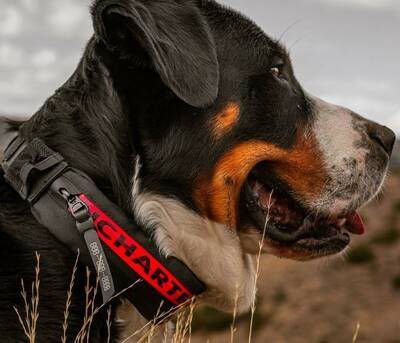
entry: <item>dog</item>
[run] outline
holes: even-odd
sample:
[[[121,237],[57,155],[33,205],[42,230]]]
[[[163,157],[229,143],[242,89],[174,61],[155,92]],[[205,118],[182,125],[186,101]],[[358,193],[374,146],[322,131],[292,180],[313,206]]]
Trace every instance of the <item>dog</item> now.
[[[184,262],[208,288],[198,299],[224,311],[232,311],[237,298],[238,312],[249,310],[255,295],[255,269],[253,256],[259,252],[303,261],[340,253],[349,245],[350,233],[361,234],[364,229],[356,210],[376,196],[382,186],[396,137],[390,129],[368,120],[345,108],[330,104],[307,93],[296,80],[288,52],[280,43],[270,38],[248,18],[212,0],[95,0],[91,9],[94,31],[77,68],[68,81],[27,121],[12,124],[26,140],[39,137],[50,147],[63,155],[70,165],[87,173],[105,194],[139,222],[142,229],[150,232],[159,248],[166,256],[175,256]],[[34,219],[28,207],[9,186],[0,181],[0,331],[3,342],[24,342],[25,338],[12,307],[21,305],[19,293],[21,277],[27,286],[34,278],[35,250],[41,255],[41,276],[40,312],[37,340],[42,343],[53,342],[61,336],[66,296],[75,256]],[[146,323],[130,304],[122,300],[115,302],[112,312],[112,342],[119,342]],[[68,338],[71,342],[81,327],[85,309],[85,269],[78,268],[69,316]],[[91,329],[91,342],[105,342],[107,336],[106,311],[97,314]]]

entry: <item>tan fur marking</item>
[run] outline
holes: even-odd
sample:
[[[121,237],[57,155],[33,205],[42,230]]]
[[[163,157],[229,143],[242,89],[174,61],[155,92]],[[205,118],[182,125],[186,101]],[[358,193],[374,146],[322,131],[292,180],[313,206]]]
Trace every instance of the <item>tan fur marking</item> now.
[[[232,130],[235,125],[238,121],[240,113],[240,105],[236,103],[231,102],[218,114],[216,118],[213,119],[212,124],[214,134],[218,139],[222,137],[230,131]]]
[[[310,200],[319,195],[326,179],[320,152],[316,148],[314,136],[302,137],[298,138],[297,142],[293,148],[286,150],[265,142],[259,141],[246,142],[237,146],[222,157],[211,175],[199,179],[194,192],[194,196],[200,209],[210,218],[235,230],[238,217],[237,213],[238,201],[243,185],[252,169],[259,163],[265,161],[269,162],[270,169],[265,172],[273,172],[289,185],[295,192],[305,200]]]

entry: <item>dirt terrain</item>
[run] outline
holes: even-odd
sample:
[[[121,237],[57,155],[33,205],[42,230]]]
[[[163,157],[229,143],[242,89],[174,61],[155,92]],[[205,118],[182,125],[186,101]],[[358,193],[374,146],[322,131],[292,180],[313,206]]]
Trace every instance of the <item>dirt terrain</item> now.
[[[256,324],[252,342],[257,343],[346,343],[351,343],[359,321],[360,327],[357,343],[400,343],[400,175],[392,174],[387,181],[383,195],[363,209],[362,213],[367,227],[367,234],[362,237],[355,237],[350,248],[344,256],[318,262],[304,263],[293,262],[265,256],[262,260],[262,272],[259,283],[259,304],[256,316]],[[230,342],[230,317],[208,309],[202,309],[197,312],[194,328],[195,332],[192,343],[208,342]],[[239,318],[234,342],[248,342],[248,330],[249,324],[248,315]]]

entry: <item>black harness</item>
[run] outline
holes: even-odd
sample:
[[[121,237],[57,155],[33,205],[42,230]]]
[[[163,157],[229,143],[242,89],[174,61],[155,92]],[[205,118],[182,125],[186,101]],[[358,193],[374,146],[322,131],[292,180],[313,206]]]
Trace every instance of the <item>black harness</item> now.
[[[0,184],[4,179],[30,205],[32,213],[39,223],[46,227],[57,239],[68,247],[75,253],[79,250],[81,262],[96,270],[104,304],[120,292],[136,307],[143,316],[150,320],[161,314],[173,312],[173,309],[205,291],[205,287],[189,268],[176,258],[163,256],[151,238],[143,232],[130,216],[126,215],[117,205],[113,203],[98,189],[93,181],[81,171],[71,168],[61,155],[51,149],[38,138],[28,142],[19,136],[18,132],[10,130],[9,125],[0,119],[0,160],[4,175],[0,177]]]

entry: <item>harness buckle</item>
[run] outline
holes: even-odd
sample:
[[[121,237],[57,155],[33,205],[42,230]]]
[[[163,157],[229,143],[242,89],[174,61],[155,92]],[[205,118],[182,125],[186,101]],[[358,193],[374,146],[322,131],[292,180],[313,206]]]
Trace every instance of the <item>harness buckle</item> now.
[[[65,199],[67,200],[68,206],[69,211],[74,218],[76,222],[76,226],[81,235],[85,233],[85,232],[94,228],[94,223],[90,213],[89,209],[85,203],[76,195],[72,195],[64,189],[60,191],[60,192]]]
[[[78,231],[82,236],[86,244],[89,253],[96,270],[103,298],[103,303],[107,303],[115,293],[114,283],[111,271],[104,250],[97,234],[95,225],[88,206],[78,195],[73,195],[66,189],[62,187],[58,189],[59,194],[67,201],[69,212],[75,220],[75,224]]]

